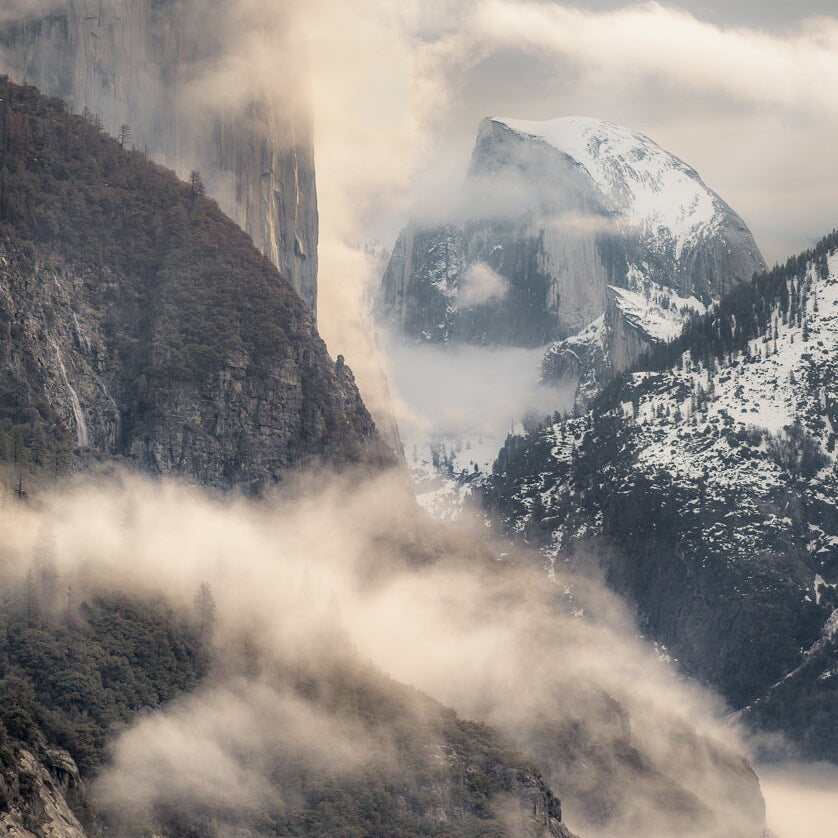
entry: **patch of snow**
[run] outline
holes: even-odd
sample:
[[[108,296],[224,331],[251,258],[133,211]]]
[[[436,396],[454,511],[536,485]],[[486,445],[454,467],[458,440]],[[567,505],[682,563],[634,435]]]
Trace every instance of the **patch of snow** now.
[[[630,322],[654,341],[665,342],[673,340],[679,336],[687,320],[693,316],[705,313],[708,308],[694,296],[681,297],[673,290],[652,282],[646,281],[645,293],[609,285],[615,296],[616,304]]]
[[[77,441],[78,445],[82,447],[88,446],[89,442],[89,436],[85,418],[76,391],[70,383],[62,356],[56,341],[51,341],[52,346],[56,355],[59,367],[64,383],[68,390],[76,427]]]

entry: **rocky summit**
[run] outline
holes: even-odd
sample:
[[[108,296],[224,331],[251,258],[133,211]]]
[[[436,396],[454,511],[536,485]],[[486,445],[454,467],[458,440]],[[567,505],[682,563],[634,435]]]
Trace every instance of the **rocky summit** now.
[[[430,225],[411,224],[399,237],[382,282],[379,300],[380,315],[416,341],[535,347],[553,343],[544,361],[545,379],[579,379],[581,401],[586,401],[617,371],[625,368],[650,346],[676,336],[688,318],[766,265],[743,220],[707,186],[692,168],[644,136],[608,122],[576,117],[539,122],[496,118],[485,119],[479,129],[458,218]]]

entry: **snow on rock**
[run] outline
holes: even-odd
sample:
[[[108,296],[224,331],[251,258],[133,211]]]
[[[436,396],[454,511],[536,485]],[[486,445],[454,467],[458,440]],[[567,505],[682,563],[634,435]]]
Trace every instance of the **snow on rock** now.
[[[608,286],[615,294],[617,306],[630,323],[654,342],[670,341],[679,336],[687,319],[697,314],[704,314],[708,307],[694,296],[682,297],[672,289],[644,279],[636,273],[629,272],[629,280],[635,280],[632,284],[632,289]]]
[[[687,351],[677,366],[661,371],[636,371],[627,379],[620,402],[623,420],[633,427],[634,469],[651,477],[661,472],[688,484],[700,484],[709,499],[731,491],[740,496],[767,497],[788,478],[783,451],[776,448],[796,425],[806,437],[820,470],[813,474],[813,499],[838,510],[832,484],[838,472],[836,430],[831,419],[838,400],[838,254],[828,258],[828,276],[820,276],[812,263],[803,275],[792,282],[791,292],[801,298],[799,315],[792,319],[775,309],[765,334],[749,341],[745,349],[718,360],[712,357],[694,362]],[[577,419],[557,422],[543,431],[552,442],[551,455],[557,466],[568,466],[592,429],[590,414]],[[574,345],[579,355],[602,340],[603,320],[599,318],[575,338],[564,342],[568,352]],[[647,323],[651,322],[644,297],[624,289],[614,289],[627,316],[640,308]],[[838,535],[814,527],[810,551],[836,551]],[[520,488],[522,495],[543,490],[543,475],[532,474]],[[770,515],[762,522],[766,526],[788,528],[791,519]],[[567,485],[557,484],[548,492],[557,495],[569,490]],[[672,336],[663,320],[658,327],[661,338]],[[557,535],[558,542],[566,541],[567,533]],[[694,300],[696,312],[702,305]],[[560,520],[557,533],[565,526]]]
[[[505,530],[539,545],[548,563],[584,561],[602,555],[610,581],[637,605],[642,619],[656,639],[667,644],[687,668],[716,685],[734,707],[765,699],[767,710],[754,710],[752,716],[776,727],[780,703],[793,704],[817,690],[809,670],[838,671],[832,610],[838,603],[838,257],[827,252],[829,238],[811,256],[795,259],[721,303],[684,343],[682,355],[664,346],[588,410],[573,418],[546,423],[522,438],[508,440],[481,492]],[[789,713],[788,730],[817,758],[834,753],[835,741],[823,745],[802,717]],[[635,292],[616,289],[622,305],[646,300]],[[585,346],[594,343],[603,324],[591,325]],[[816,698],[825,706],[832,698],[825,691]],[[781,681],[784,685],[775,695],[765,691]]]
[[[663,228],[674,238],[677,259],[686,245],[694,242],[702,235],[708,235],[721,225],[720,203],[692,168],[645,136],[609,122],[583,117],[569,117],[543,121],[532,121],[493,117],[492,121],[506,126],[518,134],[542,140],[570,157],[585,169],[627,226],[641,228],[644,232],[656,234]]]
[[[448,376],[464,346],[480,350],[496,393],[502,393],[507,417],[492,431],[501,445],[512,421],[521,421],[529,406],[517,400],[492,362],[497,348],[549,348],[541,363],[542,380],[562,395],[541,402],[540,416],[576,406],[582,409],[620,372],[629,367],[652,346],[675,338],[688,320],[765,265],[742,219],[704,184],[694,170],[644,136],[606,122],[576,118],[536,122],[491,118],[481,122],[459,208],[434,218],[433,226],[412,223],[400,234],[383,277],[376,308],[379,319],[414,344],[444,346],[448,355],[440,360]],[[418,436],[401,428],[408,463],[416,462],[420,498],[436,510],[459,498],[463,473],[473,485],[475,458],[461,462],[450,452],[477,439],[474,423],[455,432],[432,416]],[[415,413],[426,414],[439,395],[436,385],[411,403]],[[466,410],[468,385],[448,399],[449,406]],[[477,463],[478,472],[486,474],[485,464]],[[493,413],[478,400],[482,413]]]

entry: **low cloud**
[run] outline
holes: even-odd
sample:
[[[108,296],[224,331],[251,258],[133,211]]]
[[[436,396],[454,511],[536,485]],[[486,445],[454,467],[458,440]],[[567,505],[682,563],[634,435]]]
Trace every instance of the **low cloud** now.
[[[564,411],[572,405],[572,395],[540,384],[540,366],[545,348],[484,347],[464,345],[453,347],[411,343],[392,333],[382,333],[382,346],[388,361],[388,372],[396,398],[397,417],[404,439],[409,444],[432,431],[443,435],[466,436],[485,435],[497,440],[496,453],[508,432],[528,413],[543,417],[557,411]],[[487,282],[495,284],[490,275]]]
[[[463,281],[458,289],[457,298],[458,306],[477,306],[490,300],[505,297],[509,290],[509,281],[482,262],[475,262],[468,267],[464,274]]]
[[[5,526],[0,542],[3,574],[22,577],[48,532],[56,572],[77,591],[105,588],[164,591],[176,608],[188,609],[200,582],[208,582],[217,600],[214,674],[204,687],[138,722],[115,741],[112,764],[96,784],[99,804],[113,817],[135,823],[171,808],[229,815],[294,804],[300,769],[342,776],[388,763],[392,751],[385,721],[372,734],[341,710],[340,692],[297,689],[293,684],[343,683],[328,673],[376,671],[430,694],[465,716],[493,724],[517,747],[535,756],[564,804],[568,825],[587,835],[666,834],[690,812],[694,821],[679,834],[715,835],[711,811],[729,833],[748,835],[761,824],[752,779],[737,749],[743,747],[716,698],[682,681],[639,636],[625,607],[593,577],[561,573],[548,582],[537,558],[506,546],[507,562],[496,562],[479,542],[453,528],[438,529],[419,515],[403,475],[396,472],[375,478],[311,476],[285,485],[283,496],[262,504],[211,495],[163,481],[151,482],[128,476],[104,486],[70,486],[28,508],[10,499],[1,500]],[[615,815],[600,823],[595,813],[607,802]]]
[[[838,809],[838,767],[831,764],[797,764],[789,763],[764,766],[760,769],[761,784],[766,798],[768,824],[779,838],[831,838],[835,828],[835,813]]]
[[[55,6],[55,0],[5,0],[0,10],[0,21],[11,20],[17,20],[29,14],[41,14],[53,10]]]
[[[631,225],[631,218],[611,217],[601,215],[587,214],[579,212],[566,212],[546,218],[543,223],[545,227],[562,234],[579,234],[583,235],[602,234],[618,234]]]
[[[806,22],[796,32],[777,35],[754,29],[723,27],[702,21],[687,12],[651,2],[626,6],[612,11],[595,13],[561,3],[488,0],[477,5],[475,16],[477,35],[492,43],[564,55],[586,67],[589,73],[635,73],[668,79],[668,83],[715,91],[751,102],[779,104],[792,110],[816,108],[826,114],[838,115],[838,105],[828,92],[838,83],[838,63],[835,58],[835,47],[838,42],[838,18],[820,18]]]
[[[289,766],[335,780],[372,765],[385,763],[389,756],[356,721],[354,725],[261,679],[234,678],[228,683],[204,689],[166,710],[141,719],[118,740],[111,765],[98,781],[94,790],[103,814],[113,821],[142,824],[168,808],[183,809],[221,820],[234,821],[237,817],[251,816],[268,807],[279,812],[296,803],[293,784],[288,777],[275,776]]]

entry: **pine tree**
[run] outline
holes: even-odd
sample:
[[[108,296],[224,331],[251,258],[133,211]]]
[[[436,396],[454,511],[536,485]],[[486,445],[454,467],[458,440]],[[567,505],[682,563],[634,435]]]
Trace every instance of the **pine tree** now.
[[[192,170],[190,174],[190,189],[193,198],[199,197],[205,195],[205,188],[200,173],[196,170]]]

